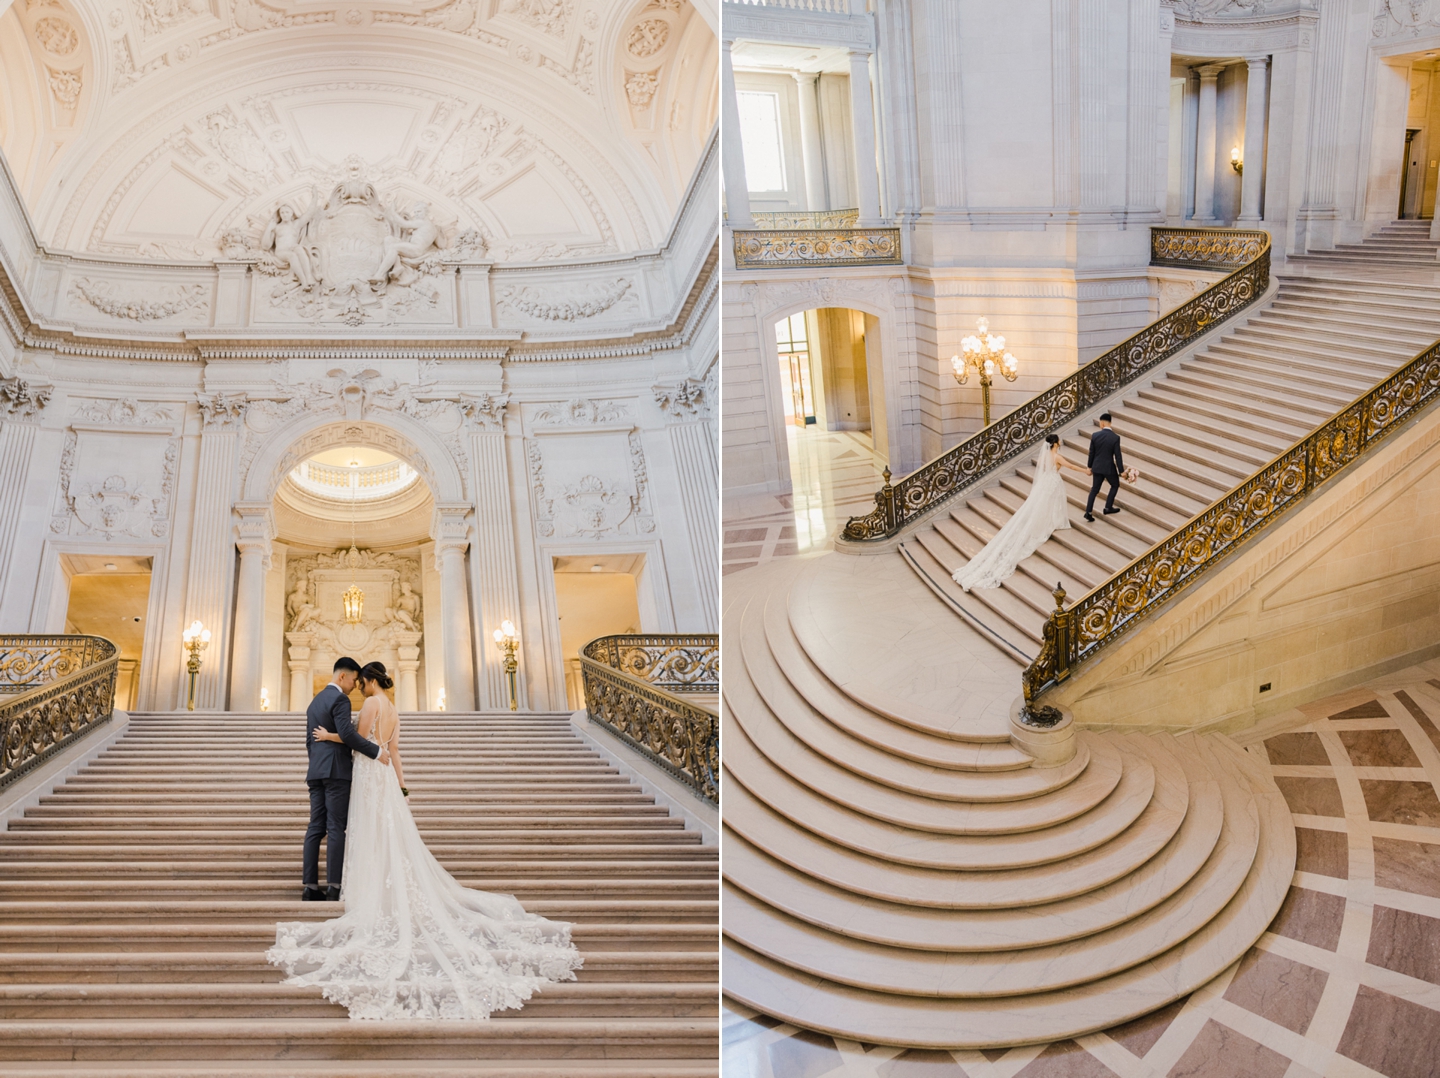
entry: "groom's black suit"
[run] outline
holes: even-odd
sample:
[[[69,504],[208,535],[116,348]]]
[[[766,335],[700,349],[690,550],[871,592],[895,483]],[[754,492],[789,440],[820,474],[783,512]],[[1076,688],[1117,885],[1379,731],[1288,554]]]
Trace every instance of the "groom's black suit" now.
[[[1088,466],[1092,473],[1092,485],[1085,511],[1091,515],[1094,503],[1103,483],[1110,483],[1105,505],[1106,512],[1112,511],[1119,484],[1119,478],[1124,469],[1119,435],[1112,429],[1106,427],[1093,434],[1090,439]]]
[[[320,838],[327,835],[327,884],[331,889],[341,886],[346,831],[353,764],[351,750],[361,751],[373,759],[378,757],[381,747],[359,735],[352,719],[350,699],[332,682],[315,697],[307,710],[306,742],[309,760],[307,779],[310,797],[310,822],[305,836],[303,855],[303,885],[312,888],[317,887]],[[315,739],[314,732],[318,727],[337,733],[343,740],[343,744]]]

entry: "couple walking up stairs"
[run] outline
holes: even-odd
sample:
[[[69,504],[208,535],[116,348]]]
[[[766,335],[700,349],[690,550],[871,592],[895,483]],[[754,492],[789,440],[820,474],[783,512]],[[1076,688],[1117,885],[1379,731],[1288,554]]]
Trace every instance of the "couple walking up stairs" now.
[[[323,1076],[515,1075],[696,1076],[715,1073],[716,852],[573,732],[568,715],[503,713],[403,715],[406,775],[419,828],[434,855],[465,885],[515,895],[534,913],[575,923],[574,939],[585,960],[576,982],[549,986],[516,1012],[499,1012],[488,1022],[352,1022],[316,990],[279,985],[282,973],[264,962],[277,921],[337,917],[337,904],[300,902],[300,844],[307,821],[303,714],[133,714],[124,736],[0,836],[0,1069],[6,1076]]]
[[[1124,386],[1106,390],[1059,432],[1066,455],[1084,462],[1094,413],[1108,410],[1142,481],[1120,491],[1121,514],[1083,521],[1087,477],[1066,472],[1071,529],[1056,532],[998,589],[964,592],[950,579],[1009,519],[1030,491],[1039,443],[880,543],[855,542],[820,558],[786,560],[727,578],[724,642],[725,990],[731,997],[770,1016],[860,1042],[920,1047],[981,1049],[1062,1039],[1124,1023],[1199,988],[1240,958],[1277,915],[1295,868],[1295,835],[1286,803],[1263,762],[1221,734],[1076,731],[1068,716],[1046,729],[1018,722],[1022,671],[1045,645],[1057,580],[1073,599],[1100,585],[1440,338],[1440,271],[1435,244],[1407,222],[1362,245],[1364,256],[1295,259],[1262,301]],[[897,485],[864,526],[917,490]]]

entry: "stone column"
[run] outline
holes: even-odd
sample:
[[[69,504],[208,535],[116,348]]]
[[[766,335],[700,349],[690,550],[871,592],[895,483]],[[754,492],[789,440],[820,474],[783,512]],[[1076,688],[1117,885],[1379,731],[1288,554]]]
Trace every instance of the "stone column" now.
[[[799,100],[800,128],[806,195],[806,209],[812,211],[828,209],[825,191],[824,162],[820,131],[817,91],[818,74],[806,72],[794,72]]]
[[[18,378],[0,379],[0,606],[4,602],[19,534],[23,503],[40,416],[52,393],[51,386],[30,383]]]
[[[859,217],[858,227],[874,227],[881,224],[874,118],[869,70],[870,54],[851,50],[849,56],[854,166]]]
[[[1261,219],[1261,200],[1263,188],[1265,132],[1267,114],[1266,87],[1268,56],[1246,57],[1247,71],[1245,125],[1241,212],[1237,223],[1258,224]]]
[[[446,710],[453,712],[473,711],[475,707],[473,655],[471,640],[471,620],[466,573],[466,552],[469,545],[467,516],[471,508],[464,504],[437,505],[432,525],[432,537],[435,542],[435,554],[442,581],[442,622],[447,643],[445,651],[445,674]]]
[[[313,696],[313,675],[311,663],[311,648],[315,634],[310,632],[287,632],[286,637],[290,645],[289,654],[290,687],[288,705],[288,710],[292,712],[304,712]]]
[[[1206,65],[1198,69],[1200,83],[1197,134],[1194,223],[1198,225],[1212,225],[1217,221],[1214,212],[1215,165],[1216,158],[1217,80],[1224,65]]]
[[[673,385],[652,387],[656,402],[667,417],[678,421],[667,424],[679,482],[682,509],[696,573],[704,627],[711,632],[719,623],[719,572],[717,507],[719,503],[717,459],[710,424],[714,411],[714,393],[709,383],[692,378]]]
[[[750,208],[732,58],[730,40],[724,40],[721,44],[722,175],[724,184],[727,223],[731,229],[751,229],[754,224]]]
[[[260,690],[263,680],[263,658],[265,587],[274,529],[269,504],[242,504],[235,506],[240,518],[236,526],[236,544],[240,559],[235,598],[235,634],[232,652],[230,710],[243,712],[258,711],[260,707]]]
[[[422,636],[421,632],[396,631],[394,635],[397,644],[398,666],[396,681],[396,708],[401,711],[419,711],[418,697],[417,675],[420,651],[418,644]]]
[[[483,709],[504,710],[510,705],[502,658],[489,636],[506,619],[522,626],[516,555],[516,539],[506,444],[505,417],[510,395],[481,394],[462,402],[462,412],[470,432],[471,489],[476,507],[474,552],[471,558],[478,634],[476,641],[479,705]],[[523,678],[519,686],[520,707],[528,707]]]
[[[229,605],[235,551],[233,509],[238,468],[237,464],[244,412],[244,403],[203,397],[199,400],[203,423],[196,480],[196,497],[187,568],[184,627],[198,619],[213,635],[203,659],[196,687],[196,708],[203,710],[224,708],[227,673]],[[176,707],[185,707],[185,678],[180,678]],[[183,658],[176,655],[175,662],[183,665]]]

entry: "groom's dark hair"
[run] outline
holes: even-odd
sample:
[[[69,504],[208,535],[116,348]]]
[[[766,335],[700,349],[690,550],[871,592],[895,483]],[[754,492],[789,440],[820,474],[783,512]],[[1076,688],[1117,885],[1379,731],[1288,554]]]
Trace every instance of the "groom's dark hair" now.
[[[1112,422],[1112,417],[1110,413],[1106,412],[1107,413],[1103,413],[1099,416],[1099,420],[1105,422]]]
[[[361,671],[361,668],[357,661],[347,656],[341,656],[334,664],[333,671],[338,672],[342,670],[346,670],[351,671],[358,675]]]

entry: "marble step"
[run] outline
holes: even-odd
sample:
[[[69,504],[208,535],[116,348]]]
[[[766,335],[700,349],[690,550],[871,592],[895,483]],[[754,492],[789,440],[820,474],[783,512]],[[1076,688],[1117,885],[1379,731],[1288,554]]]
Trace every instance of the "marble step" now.
[[[692,1061],[664,1059],[595,1059],[558,1061],[526,1060],[521,1071],[513,1060],[456,1060],[428,1059],[423,1062],[399,1060],[368,1061],[364,1060],[284,1061],[284,1078],[505,1078],[654,1078],[715,1078],[716,1066],[713,1056]],[[274,1078],[277,1072],[273,1061],[181,1061],[152,1060],[139,1064],[125,1062],[83,1063],[29,1061],[6,1068],[7,1078],[53,1078],[59,1074],[69,1078]]]
[[[155,884],[170,880],[240,880],[259,877],[268,881],[285,877],[293,883],[296,873],[294,849],[289,858],[260,863],[213,860],[176,856],[136,862],[68,858],[52,861],[43,860],[7,859],[5,876],[10,879],[79,878],[103,874],[112,879],[142,880]],[[512,879],[530,870],[539,880],[553,877],[559,870],[576,879],[654,877],[658,876],[714,878],[716,857],[712,847],[694,848],[674,857],[617,858],[588,860],[537,859],[530,862],[499,856],[489,859],[448,860],[445,867],[460,879],[491,879],[502,873]]]
[[[952,577],[953,570],[929,552],[936,543],[936,533],[932,530],[920,532],[900,545],[899,552],[921,581],[950,606],[957,614],[970,620],[995,643],[1024,666],[1033,660],[1043,642],[1038,626],[1043,625],[1043,619],[1003,587],[964,592]]]
[[[762,1012],[803,1027],[869,1043],[938,1048],[987,1048],[1064,1039],[1107,1027],[1151,1011],[1171,999],[1186,995],[1225,969],[1262,934],[1286,895],[1294,865],[1294,836],[1285,804],[1271,780],[1226,739],[1214,737],[1212,758],[1229,762],[1234,774],[1249,785],[1258,813],[1260,841],[1245,880],[1220,912],[1187,938],[1140,965],[1060,990],[971,999],[885,992],[835,982],[764,956],[729,938],[725,942],[726,994]]]
[[[55,925],[106,923],[110,925],[138,924],[161,918],[169,924],[192,923],[209,924],[220,918],[247,923],[275,924],[280,921],[314,920],[316,906],[294,897],[287,899],[231,899],[212,895],[190,900],[159,898],[121,900],[87,896],[73,899],[59,907],[52,901],[27,901],[0,898],[0,920],[16,925],[41,923]],[[714,920],[718,911],[716,901],[701,899],[655,899],[541,898],[528,903],[526,909],[555,920],[620,924],[657,922],[680,923]]]
[[[1173,760],[1163,761],[1160,767],[1130,760],[1112,793],[1087,811],[1053,826],[1005,834],[948,834],[924,831],[876,819],[825,797],[796,782],[760,752],[738,724],[727,725],[726,771],[760,802],[799,829],[856,852],[899,864],[960,871],[984,871],[1047,864],[1086,852],[1114,840],[1145,815],[1147,830],[1177,829],[1184,811],[1184,777]]]

